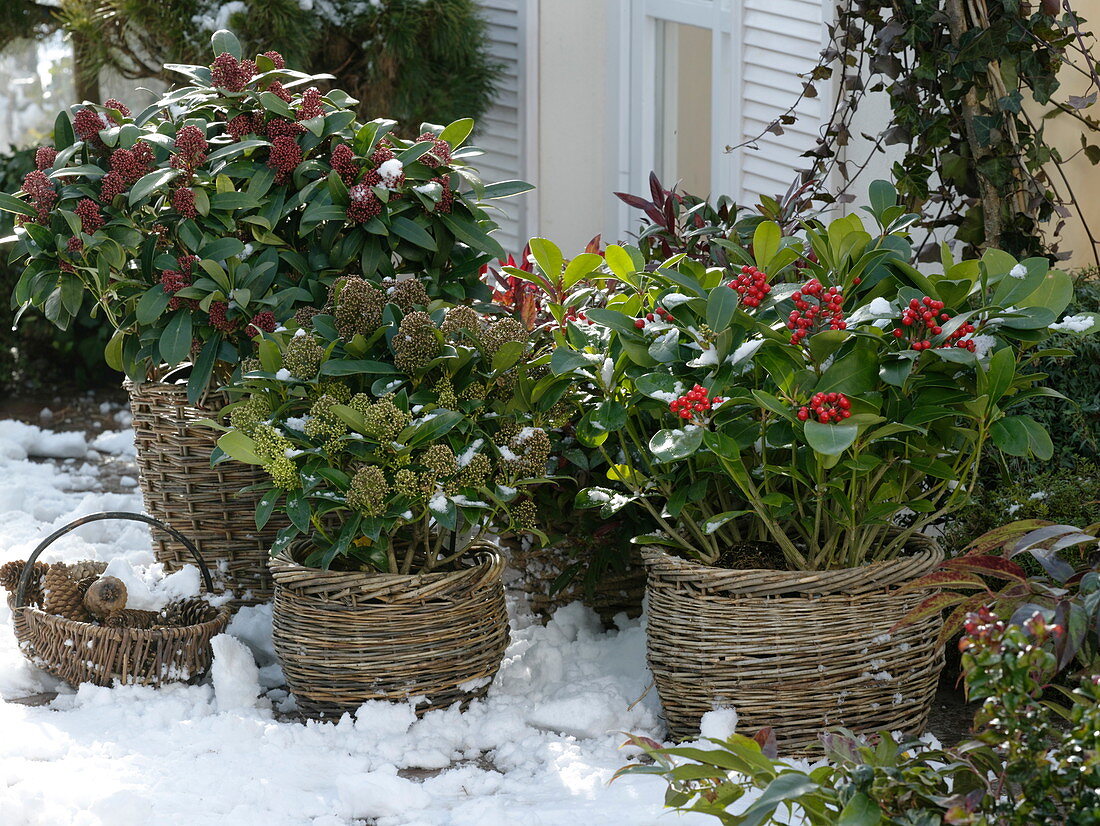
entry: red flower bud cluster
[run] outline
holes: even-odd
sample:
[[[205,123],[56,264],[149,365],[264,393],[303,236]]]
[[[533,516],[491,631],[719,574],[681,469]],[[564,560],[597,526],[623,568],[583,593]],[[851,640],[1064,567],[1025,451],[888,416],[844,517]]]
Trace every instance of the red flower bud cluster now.
[[[165,292],[171,295],[192,284],[192,270],[194,262],[199,260],[198,256],[190,255],[177,256],[178,270],[162,271],[160,282]],[[185,305],[194,310],[198,307],[198,301],[194,299],[181,299],[173,296],[168,303],[169,309],[175,310]]]
[[[253,316],[248,325],[250,334],[255,331],[272,332],[276,329],[277,325],[276,319],[274,313],[270,311],[263,311]]]
[[[344,184],[350,187],[357,180],[360,170],[360,166],[356,161],[351,147],[346,144],[340,143],[333,147],[330,157],[330,164],[333,170],[337,172]]]
[[[709,397],[707,390],[697,383],[693,388],[682,396],[670,402],[669,409],[683,419],[688,420],[699,414],[707,413],[725,400],[717,396]]]
[[[30,204],[36,211],[38,215],[34,218],[23,216],[18,217],[19,222],[36,222],[43,225],[48,222],[49,214],[59,198],[52,182],[42,170],[35,170],[30,172],[24,177],[21,188],[30,200]]]
[[[346,211],[347,219],[354,223],[364,223],[380,214],[383,206],[381,201],[366,183],[361,183],[350,187],[349,192],[349,203]]]
[[[829,393],[817,393],[811,398],[809,406],[801,406],[796,414],[799,421],[806,421],[812,418],[818,422],[824,424],[839,422],[850,417],[850,400],[842,393],[831,392]]]
[[[81,219],[81,232],[90,235],[103,226],[104,220],[100,212],[99,205],[94,201],[88,198],[82,198],[74,209],[75,214]]]
[[[195,206],[195,196],[193,190],[188,187],[183,186],[177,188],[172,191],[171,198],[172,208],[184,218],[194,218],[198,216],[198,212]]]
[[[196,126],[188,125],[180,129],[173,144],[180,151],[172,157],[171,164],[173,168],[185,170],[189,175],[205,161],[208,145],[204,132]]]
[[[213,85],[233,92],[243,91],[248,82],[254,77],[256,70],[255,63],[249,60],[239,61],[228,53],[221,53],[213,62],[211,69],[211,81]]]
[[[762,271],[752,266],[742,266],[740,275],[734,281],[730,282],[729,287],[737,291],[742,297],[744,304],[750,307],[756,307],[771,290],[771,286],[767,282],[768,275]]]
[[[420,161],[431,167],[436,167],[449,164],[451,160],[451,148],[449,143],[429,132],[425,132],[418,136],[417,142],[431,141],[435,146],[419,159]]]
[[[124,104],[116,99],[111,99],[104,101],[104,108],[116,110],[125,118],[131,117],[132,113],[130,109]]]
[[[256,130],[257,134],[261,134],[266,133],[267,137],[273,140],[283,137],[287,137],[295,139],[306,130],[297,123],[284,118],[274,118],[264,124],[261,116]]]
[[[90,107],[84,107],[77,112],[73,118],[73,128],[77,137],[96,149],[101,150],[106,148],[98,133],[110,125],[106,118],[94,109]]]
[[[290,103],[292,99],[291,93],[278,81],[273,81],[268,87],[266,91],[270,92],[278,97],[286,103]]]
[[[229,320],[227,315],[228,311],[228,304],[223,301],[215,301],[210,304],[209,311],[210,322],[213,327],[218,330],[225,333],[233,333],[237,328],[238,322]]]
[[[117,195],[123,193],[135,182],[148,172],[154,159],[154,154],[151,146],[139,140],[130,150],[120,148],[113,151],[110,157],[111,170],[101,181],[100,197],[104,204],[110,204]]]
[[[950,321],[952,317],[944,311],[944,302],[925,296],[920,299],[911,299],[909,306],[903,310],[901,318],[902,328],[894,328],[893,337],[901,339],[907,336],[904,328],[908,328],[908,342],[910,348],[918,351],[932,348],[931,337],[941,335],[943,325]],[[972,352],[977,348],[972,340],[964,340],[964,336],[974,332],[976,328],[971,324],[962,324],[939,345],[940,348],[955,347],[966,349]]]
[[[263,56],[271,59],[277,69],[285,69],[285,60],[279,52],[275,51],[268,51],[263,53]]]
[[[40,170],[44,170],[52,167],[58,153],[56,150],[50,147],[39,147],[35,154],[35,161],[36,169]]]
[[[226,125],[226,131],[234,141],[239,141],[245,138],[249,134],[264,134],[264,125],[262,117],[254,114],[242,113],[229,120]]]
[[[393,159],[395,155],[390,146],[386,144],[381,144],[376,147],[370,158],[372,164],[377,167],[386,161]]]
[[[66,249],[69,253],[79,253],[83,251],[85,245],[82,239],[78,236],[74,236],[69,239]]]
[[[284,183],[302,161],[302,151],[293,137],[281,136],[273,140],[267,165],[276,171],[276,183]]]
[[[302,121],[322,116],[324,112],[321,92],[315,87],[309,87],[303,94],[303,99],[296,116],[296,121]]]
[[[788,328],[792,330],[791,344],[799,344],[808,336],[821,329],[827,320],[828,329],[843,330],[847,327],[842,308],[843,296],[839,288],[833,286],[826,290],[817,279],[811,279],[798,291],[791,295],[797,309],[791,312],[787,324]],[[811,304],[806,297],[816,298],[816,303]]]
[[[454,199],[454,193],[451,188],[449,176],[431,178],[432,181],[439,184],[442,188],[440,199],[436,204],[435,212],[440,213],[449,213],[452,211]]]

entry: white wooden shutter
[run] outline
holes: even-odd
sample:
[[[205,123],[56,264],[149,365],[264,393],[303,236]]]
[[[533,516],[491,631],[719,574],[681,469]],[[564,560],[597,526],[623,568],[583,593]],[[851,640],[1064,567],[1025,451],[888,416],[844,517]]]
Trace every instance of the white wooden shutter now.
[[[741,140],[747,140],[761,133],[797,99],[803,88],[803,81],[799,76],[817,65],[822,47],[824,0],[743,0],[741,15]],[[795,178],[797,170],[808,168],[810,160],[799,155],[815,146],[823,118],[822,98],[804,98],[795,111],[796,123],[783,126],[784,135],[767,134],[757,141],[757,149],[741,149],[739,155],[741,200],[751,205],[759,195],[773,196],[784,193]],[[818,89],[827,97],[824,83]]]
[[[497,91],[493,104],[480,120],[473,140],[486,154],[473,160],[486,183],[516,179],[529,180],[530,163],[527,128],[529,107],[534,105],[533,95],[528,94],[527,52],[530,41],[528,35],[529,15],[532,11],[528,0],[480,0],[483,15],[488,24],[488,46],[491,59],[502,66],[496,76]],[[492,215],[501,227],[494,235],[506,251],[519,255],[530,233],[530,215],[533,193],[492,202],[504,210],[503,214],[493,211]]]

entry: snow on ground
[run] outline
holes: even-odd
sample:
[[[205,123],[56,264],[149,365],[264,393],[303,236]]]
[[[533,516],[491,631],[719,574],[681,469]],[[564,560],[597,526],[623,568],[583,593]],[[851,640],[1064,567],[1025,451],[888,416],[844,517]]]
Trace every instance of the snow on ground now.
[[[82,686],[75,692],[30,666],[17,650],[6,601],[0,607],[0,825],[127,826],[229,824],[233,826],[341,826],[367,823],[382,826],[574,826],[715,823],[700,815],[680,816],[663,808],[664,781],[644,775],[607,783],[629,756],[618,749],[626,731],[662,738],[659,704],[644,662],[644,630],[640,622],[622,620],[619,629],[604,633],[595,615],[576,603],[560,610],[546,627],[534,622],[521,601],[511,600],[512,642],[488,697],[462,714],[457,708],[432,712],[418,721],[408,705],[372,703],[334,723],[298,722],[283,712],[291,708],[271,646],[269,605],[241,610],[215,649],[219,659],[207,684],[163,688]],[[105,492],[95,454],[129,454],[130,431],[100,435],[93,443],[17,422],[0,421],[0,562],[26,557],[43,536],[78,516],[101,510],[141,510],[139,492]],[[44,560],[119,559],[158,580],[147,530],[139,524],[99,522],[64,537],[45,554]],[[52,690],[61,694],[47,706],[35,707],[9,701]],[[715,719],[713,731],[728,729],[734,718]]]

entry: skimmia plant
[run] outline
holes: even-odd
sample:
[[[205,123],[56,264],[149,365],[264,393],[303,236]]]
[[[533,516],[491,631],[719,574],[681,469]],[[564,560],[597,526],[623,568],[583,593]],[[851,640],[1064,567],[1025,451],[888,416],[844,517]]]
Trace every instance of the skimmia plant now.
[[[288,329],[261,334],[258,360],[249,363],[236,392],[242,397],[228,407],[230,429],[218,440],[221,451],[235,459],[262,466],[270,475],[257,511],[257,524],[262,527],[276,508],[285,510],[292,523],[277,537],[276,552],[301,537],[306,551],[299,559],[309,565],[406,573],[442,569],[460,559],[467,544],[490,529],[537,532],[528,487],[547,480],[551,443],[543,426],[569,379],[551,376],[525,328],[512,318],[484,317],[468,306],[447,306],[432,300],[416,278],[374,285],[362,278],[343,278],[335,285],[332,299],[323,312],[304,311]]]
[[[1071,298],[1070,278],[1041,259],[1017,260],[993,250],[980,260],[953,262],[945,251],[942,271],[926,275],[909,265],[911,250],[906,230],[916,218],[904,213],[890,184],[878,181],[872,190],[873,235],[857,214],[805,228],[799,235],[785,236],[772,221],[757,226],[750,251],[731,244],[737,268],[711,268],[679,255],[649,273],[637,253],[611,245],[605,263],[625,286],[602,307],[587,310],[585,323],[569,322],[551,361],[556,373],[576,376],[582,391],[578,438],[605,454],[610,484],[583,491],[578,501],[609,515],[630,501],[643,504],[664,530],[653,538],[713,564],[729,546],[747,540],[766,540],[780,546],[789,566],[798,569],[849,567],[898,555],[911,535],[963,503],[973,486],[982,449],[989,442],[1009,454],[1050,457],[1053,445],[1041,424],[1011,408],[1030,397],[1053,394],[1040,386],[1036,364],[1055,352],[1038,347]],[[899,517],[913,514],[900,530]]]
[[[64,329],[85,304],[93,305],[117,331],[106,349],[107,362],[136,379],[161,376],[164,369],[192,360],[191,399],[228,377],[251,351],[251,341],[258,331],[270,332],[299,306],[320,302],[335,277],[356,270],[373,280],[414,272],[434,296],[459,301],[489,297],[477,274],[485,262],[504,253],[488,233],[496,227],[479,204],[529,187],[516,181],[484,186],[468,163],[479,151],[463,145],[474,125],[468,118],[443,128],[424,124],[416,140],[396,138],[393,120],[357,121],[352,99],[337,88],[322,94],[315,84],[328,78],[292,71],[274,51],[243,60],[238,41],[224,30],[213,37],[215,60],[211,66],[171,66],[186,82],[138,114],[113,99],[104,105],[80,104],[57,117],[54,147],[42,147],[18,195],[0,195],[0,207],[21,216],[15,253],[28,263],[13,297],[19,305],[37,307]]]

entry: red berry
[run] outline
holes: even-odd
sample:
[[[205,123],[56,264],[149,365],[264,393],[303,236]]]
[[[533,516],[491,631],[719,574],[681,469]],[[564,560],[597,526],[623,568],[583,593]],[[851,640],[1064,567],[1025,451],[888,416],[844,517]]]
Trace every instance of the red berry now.
[[[641,319],[636,319],[634,325],[636,328],[640,329],[645,327],[645,321]]]

